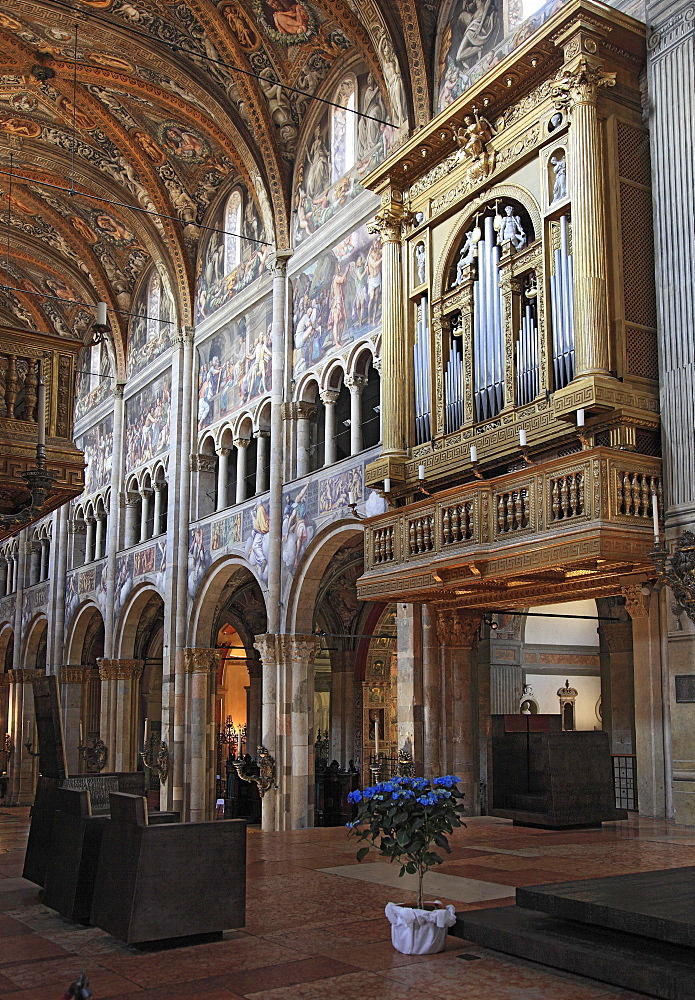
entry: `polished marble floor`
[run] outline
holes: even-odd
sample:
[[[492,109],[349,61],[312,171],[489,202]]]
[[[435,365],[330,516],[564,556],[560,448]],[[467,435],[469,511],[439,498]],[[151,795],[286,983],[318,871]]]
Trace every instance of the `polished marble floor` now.
[[[82,968],[86,970],[96,1000],[171,1000],[198,995],[208,1000],[393,1000],[414,996],[426,1000],[627,1000],[639,995],[488,951],[450,937],[447,952],[433,957],[405,957],[393,951],[383,908],[388,901],[412,903],[412,897],[387,864],[369,856],[362,871],[354,863],[355,842],[347,839],[345,829],[307,830],[283,834],[248,833],[248,920],[244,930],[226,933],[222,942],[147,954],[125,946],[99,930],[68,923],[40,903],[37,888],[20,877],[28,827],[28,810],[0,808],[0,1000],[58,1000]],[[453,850],[430,889],[459,910],[511,904],[516,886],[695,864],[695,831],[652,820],[633,819],[591,831],[553,832],[513,828],[509,822],[485,817],[471,819],[452,841]],[[182,892],[186,892],[186,875],[183,871]]]

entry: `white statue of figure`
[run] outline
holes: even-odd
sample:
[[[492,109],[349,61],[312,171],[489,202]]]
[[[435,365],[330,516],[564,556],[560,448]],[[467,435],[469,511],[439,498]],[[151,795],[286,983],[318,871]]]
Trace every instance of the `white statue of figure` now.
[[[498,241],[500,245],[507,241],[511,241],[516,251],[523,249],[527,242],[527,237],[523,228],[520,217],[514,214],[514,210],[512,205],[506,205],[504,209],[505,214],[502,218],[502,222],[499,230]]]
[[[425,282],[426,274],[426,255],[424,243],[418,243],[415,248],[415,258],[418,284],[422,284]]]
[[[553,203],[563,199],[567,196],[566,167],[566,160],[563,154],[551,156],[550,162],[554,175],[552,198]]]
[[[459,253],[459,258],[456,265],[456,277],[453,283],[454,286],[458,286],[463,282],[464,276],[464,269],[474,261],[476,247],[475,230],[472,230],[466,234],[464,243]]]

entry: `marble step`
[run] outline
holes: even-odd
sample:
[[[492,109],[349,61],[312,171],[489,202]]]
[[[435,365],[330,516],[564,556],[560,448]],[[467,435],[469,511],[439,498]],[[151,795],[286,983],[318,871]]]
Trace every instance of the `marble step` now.
[[[456,923],[449,933],[490,949],[623,988],[644,993],[662,1000],[695,1000],[695,952],[688,948],[607,929],[558,919],[517,905],[458,913]]]
[[[555,917],[643,936],[652,939],[695,949],[695,867],[685,867],[530,887],[518,888],[516,894],[517,906],[540,911]]]

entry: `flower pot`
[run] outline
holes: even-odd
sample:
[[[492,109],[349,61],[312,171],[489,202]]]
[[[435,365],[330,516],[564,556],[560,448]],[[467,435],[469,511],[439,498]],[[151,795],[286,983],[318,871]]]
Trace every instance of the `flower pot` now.
[[[401,906],[390,902],[385,909],[385,913],[391,924],[392,942],[395,949],[401,953],[421,955],[438,953],[444,950],[446,945],[447,930],[455,923],[456,917],[453,905],[442,908],[427,910]]]

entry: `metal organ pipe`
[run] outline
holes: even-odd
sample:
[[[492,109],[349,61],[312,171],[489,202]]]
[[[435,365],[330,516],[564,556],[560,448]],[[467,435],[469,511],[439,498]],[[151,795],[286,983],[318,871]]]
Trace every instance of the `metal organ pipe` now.
[[[415,415],[416,443],[420,444],[431,439],[430,366],[430,357],[427,296],[423,295],[415,306],[415,312],[416,320],[415,325],[414,358],[415,388]]]
[[[567,215],[562,215],[559,220],[560,230],[560,246],[554,252],[554,273],[551,277],[551,305],[553,332],[553,365],[555,381],[555,388],[560,388],[569,383],[574,375],[575,357],[573,317],[573,274],[572,257],[569,252],[569,219]]]
[[[538,395],[538,356],[537,327],[534,308],[528,301],[524,308],[519,336],[516,346],[517,384],[517,405],[524,405],[532,401]]]
[[[474,395],[477,421],[485,420],[497,414],[504,405],[503,359],[504,343],[502,294],[499,282],[499,263],[500,251],[496,241],[492,215],[484,219],[484,235],[478,246],[478,279],[474,284]]]

